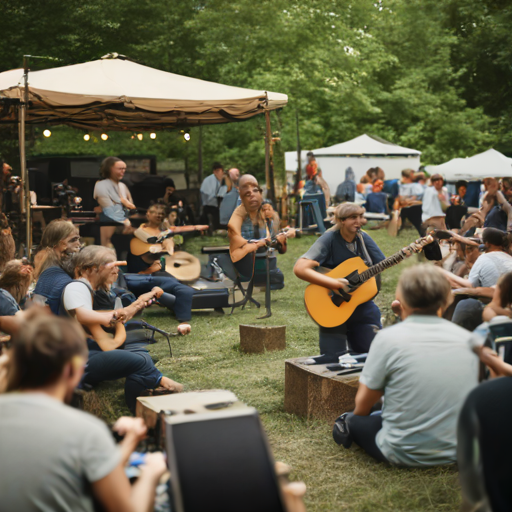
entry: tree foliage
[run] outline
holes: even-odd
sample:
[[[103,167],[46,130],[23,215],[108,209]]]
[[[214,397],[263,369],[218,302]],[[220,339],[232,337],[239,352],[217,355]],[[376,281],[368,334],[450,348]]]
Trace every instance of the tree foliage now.
[[[421,151],[423,163],[439,163],[453,157],[469,155],[495,145],[512,146],[508,128],[512,119],[511,92],[512,70],[510,65],[512,9],[505,0],[361,0],[304,0],[300,3],[281,0],[254,2],[247,0],[155,0],[151,2],[91,0],[87,2],[51,0],[2,0],[0,13],[5,22],[0,47],[0,64],[2,70],[20,66],[23,54],[50,56],[60,61],[33,60],[35,68],[63,65],[95,59],[113,51],[124,54],[147,65],[172,72],[237,86],[288,93],[289,105],[272,121],[275,129],[279,123],[283,150],[296,148],[296,112],[299,116],[301,141],[304,148],[322,147],[347,140],[366,132]],[[264,167],[264,119],[257,118],[247,122],[203,128],[203,158],[206,169],[215,160],[261,175]],[[197,129],[192,131],[192,141],[186,145],[176,134],[162,134],[155,144],[134,145],[128,138],[112,137],[106,145],[96,145],[93,150],[111,153],[131,151],[155,152],[159,157],[186,157],[190,168],[198,167]],[[80,154],[93,151],[80,138],[62,130],[62,135],[44,141],[36,131],[33,152]]]

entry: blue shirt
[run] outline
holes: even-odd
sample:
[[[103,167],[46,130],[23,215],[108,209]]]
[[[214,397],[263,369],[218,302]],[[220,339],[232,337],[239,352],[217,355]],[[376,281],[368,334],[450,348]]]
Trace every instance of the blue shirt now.
[[[386,213],[387,209],[386,210],[387,202],[387,194],[383,192],[372,192],[367,196],[366,203],[366,211],[374,213]]]
[[[11,294],[6,290],[0,288],[0,316],[14,316],[20,309],[19,305]]]
[[[317,261],[322,266],[331,269],[333,269],[343,262],[358,255],[364,260],[364,252],[358,237],[355,238],[353,244],[349,244],[343,238],[339,230],[334,231],[326,231],[323,235],[318,238],[312,246],[301,258]],[[363,232],[361,232],[366,248],[371,259],[371,262],[365,262],[370,265],[374,265],[385,259],[384,255],[377,245],[370,236]],[[355,246],[355,252],[348,246]]]
[[[36,294],[42,295],[48,299],[48,304],[53,314],[59,315],[60,311],[60,304],[63,291],[67,284],[68,284],[74,280],[60,267],[54,266],[48,268],[41,273],[37,282],[34,292]]]

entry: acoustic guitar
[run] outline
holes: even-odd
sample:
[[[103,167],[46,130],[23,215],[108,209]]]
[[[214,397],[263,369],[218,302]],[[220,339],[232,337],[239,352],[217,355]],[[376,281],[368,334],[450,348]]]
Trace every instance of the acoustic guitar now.
[[[156,254],[163,252],[165,252],[162,246],[163,241],[177,234],[185,232],[189,232],[197,230],[202,231],[206,230],[210,227],[206,225],[190,225],[188,226],[174,226],[170,229],[161,233],[155,243],[148,243],[142,241],[136,237],[133,237],[130,242],[130,252],[135,256],[140,256],[147,253]]]
[[[373,299],[378,292],[375,276],[385,270],[399,263],[414,253],[418,252],[425,246],[435,241],[432,235],[427,235],[373,266],[368,267],[360,257],[349,258],[325,275],[336,279],[343,278],[347,279],[349,283],[349,291],[342,290],[334,291],[316,284],[310,284],[305,291],[305,303],[307,311],[313,320],[321,326],[330,328],[340,326],[350,318],[357,306]]]

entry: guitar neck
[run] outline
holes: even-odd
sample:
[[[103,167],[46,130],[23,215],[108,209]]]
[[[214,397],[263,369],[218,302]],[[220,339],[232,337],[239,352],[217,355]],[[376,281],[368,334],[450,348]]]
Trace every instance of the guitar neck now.
[[[360,274],[360,281],[364,282],[382,272],[396,265],[405,259],[409,256],[403,249],[398,252],[387,258],[377,264],[370,267],[365,271]]]
[[[416,250],[412,250],[413,246],[420,247],[420,250],[426,245],[433,242],[433,236],[429,235],[418,240],[413,244],[400,250],[396,253],[377,264],[370,267],[359,275],[360,281],[362,283],[389,268],[396,265],[413,254]],[[410,252],[406,250],[410,248]]]

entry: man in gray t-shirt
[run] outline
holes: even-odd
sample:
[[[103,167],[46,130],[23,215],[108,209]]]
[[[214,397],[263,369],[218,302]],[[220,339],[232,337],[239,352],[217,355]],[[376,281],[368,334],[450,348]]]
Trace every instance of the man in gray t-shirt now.
[[[376,459],[398,465],[425,467],[456,462],[456,425],[459,412],[467,395],[478,382],[478,357],[472,352],[470,340],[472,333],[439,317],[448,303],[450,285],[437,268],[429,265],[422,265],[405,270],[398,285],[397,298],[401,301],[403,322],[382,330],[374,338],[360,380],[354,413],[342,416],[336,422],[333,433],[335,440],[347,447],[351,444],[339,438],[343,423],[347,426],[352,439]],[[369,415],[373,405],[384,395],[382,415]]]
[[[2,512],[57,511],[81,512],[94,510],[89,484],[98,481],[110,474],[120,464],[120,454],[105,424],[91,415],[69,407],[44,393],[13,393],[0,396],[0,491]],[[18,492],[21,485],[24,492]]]

